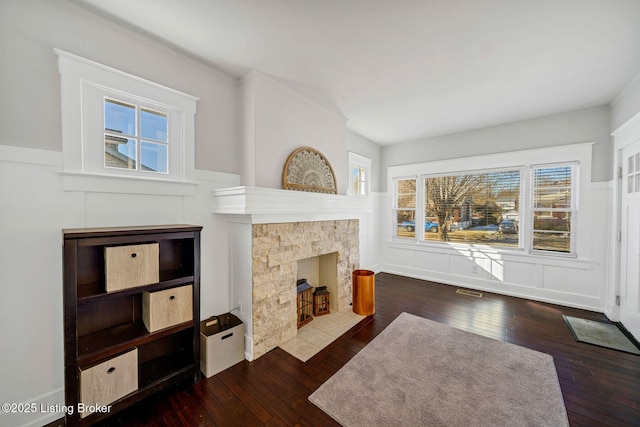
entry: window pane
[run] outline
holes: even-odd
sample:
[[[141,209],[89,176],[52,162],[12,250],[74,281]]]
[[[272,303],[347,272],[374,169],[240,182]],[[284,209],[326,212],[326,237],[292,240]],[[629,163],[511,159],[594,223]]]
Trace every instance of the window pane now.
[[[633,174],[635,171],[635,156],[632,156],[628,157],[628,174]]]
[[[416,205],[416,179],[404,179],[396,181],[397,207],[400,208],[411,208],[415,209]]]
[[[549,208],[571,208],[571,189],[565,187],[557,188],[553,188],[540,188],[535,190],[534,208],[540,209]]]
[[[136,139],[129,139],[121,137],[115,137],[111,135],[105,135],[105,167],[109,167],[134,170],[136,169],[137,153]]]
[[[354,166],[352,170],[352,182],[353,194],[360,195],[365,195],[365,169],[358,166]]]
[[[146,109],[141,109],[141,137],[146,138],[153,139],[158,141],[167,142],[167,129],[168,123],[166,114],[161,113]]]
[[[572,166],[561,166],[563,167],[540,168],[534,170],[534,208],[572,208],[571,204]]]
[[[533,240],[532,249],[537,250],[571,253],[571,232],[575,209],[572,193],[575,183],[572,179],[575,166],[553,166],[534,169],[533,184],[533,203],[534,207],[533,216]]]
[[[396,235],[399,237],[408,237],[415,238],[415,210],[397,210],[397,228]]]
[[[353,186],[353,190],[354,194],[361,195],[365,194],[364,193],[364,187],[360,181],[354,181]]]
[[[489,172],[480,174],[455,175],[425,178],[425,196],[424,239],[432,241],[445,241],[519,247],[518,221],[520,205],[520,170],[512,171]],[[510,226],[500,231],[500,224],[510,222]]]
[[[570,245],[570,233],[556,232],[533,232],[533,249],[536,250],[552,251],[559,252],[570,253],[571,250]]]
[[[152,171],[164,173],[167,173],[168,146],[164,144],[159,144],[143,141],[141,143],[141,170],[146,171]]]
[[[124,134],[133,136],[137,136],[136,129],[136,106],[109,99],[105,99],[104,104],[104,126],[106,131]]]
[[[540,212],[534,212],[534,231],[543,231],[566,232],[571,231],[571,213],[557,212],[552,215],[547,215]]]
[[[632,175],[628,177],[627,188],[627,192],[629,193],[633,193],[635,185],[634,184],[635,182],[634,175]],[[639,174],[638,176],[640,176]]]

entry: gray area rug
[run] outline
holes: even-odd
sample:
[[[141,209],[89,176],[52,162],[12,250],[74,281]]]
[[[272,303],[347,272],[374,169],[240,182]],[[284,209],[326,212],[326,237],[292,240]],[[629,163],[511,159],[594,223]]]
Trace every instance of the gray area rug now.
[[[582,342],[629,353],[640,355],[640,350],[623,332],[616,324],[596,321],[568,316],[562,315],[576,341]]]
[[[403,312],[382,332],[309,397],[311,401],[338,422],[347,427],[362,426],[565,426],[569,425],[553,359],[550,355],[464,331]]]

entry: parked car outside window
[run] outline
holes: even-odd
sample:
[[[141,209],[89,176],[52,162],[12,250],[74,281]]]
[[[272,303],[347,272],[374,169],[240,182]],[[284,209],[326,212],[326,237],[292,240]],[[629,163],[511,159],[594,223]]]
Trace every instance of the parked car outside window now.
[[[434,232],[432,233],[438,232],[438,223],[425,220],[425,232]],[[411,232],[415,230],[415,222],[413,221],[405,221],[400,225],[406,229],[406,231]]]
[[[506,219],[501,222],[498,227],[498,231],[504,233],[509,233],[514,234],[518,233],[518,225],[517,221],[510,219]]]

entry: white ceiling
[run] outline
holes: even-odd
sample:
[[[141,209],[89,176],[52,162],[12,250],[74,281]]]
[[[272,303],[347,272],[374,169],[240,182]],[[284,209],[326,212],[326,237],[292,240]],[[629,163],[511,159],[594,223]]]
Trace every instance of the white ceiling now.
[[[152,37],[236,77],[254,68],[273,76],[294,89],[339,112],[348,119],[350,129],[380,144],[390,144],[501,124],[553,114],[610,104],[640,70],[640,0],[108,0],[75,0],[93,11]]]

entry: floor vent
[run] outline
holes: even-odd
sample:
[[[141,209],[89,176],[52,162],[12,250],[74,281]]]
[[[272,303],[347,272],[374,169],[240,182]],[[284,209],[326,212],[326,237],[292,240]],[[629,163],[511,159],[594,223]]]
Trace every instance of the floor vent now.
[[[482,294],[481,292],[464,289],[457,289],[455,293],[467,296],[470,296],[478,298],[482,298]]]

